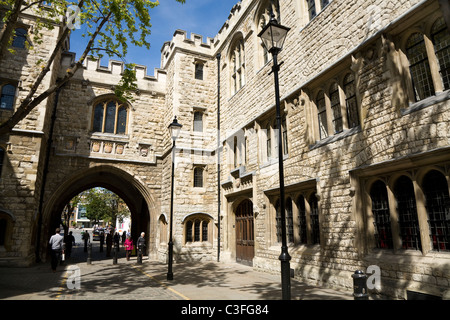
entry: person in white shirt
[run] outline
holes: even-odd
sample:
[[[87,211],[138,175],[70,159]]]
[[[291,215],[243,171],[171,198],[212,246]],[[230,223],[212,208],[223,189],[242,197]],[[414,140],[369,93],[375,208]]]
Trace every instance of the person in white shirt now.
[[[63,241],[64,237],[60,234],[60,230],[61,229],[57,228],[55,233],[56,234],[51,237],[49,241],[49,245],[51,245],[51,265],[53,272],[56,272],[56,268],[58,263],[60,260],[61,253],[63,249]]]

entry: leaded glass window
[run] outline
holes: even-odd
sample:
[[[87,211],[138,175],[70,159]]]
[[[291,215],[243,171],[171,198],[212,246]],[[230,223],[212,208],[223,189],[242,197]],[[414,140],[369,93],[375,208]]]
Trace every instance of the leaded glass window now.
[[[392,235],[389,206],[387,190],[385,185],[382,181],[378,180],[372,185],[371,189],[370,194],[372,205],[372,210],[374,221],[374,227],[376,244],[378,248],[388,249],[392,249],[393,247]]]
[[[316,196],[314,194],[310,196],[309,200],[310,210],[310,214],[312,237],[312,243],[315,244],[319,244],[320,242],[320,235],[319,216],[318,201]]]
[[[346,100],[346,104],[348,123],[348,127],[351,128],[355,127],[359,125],[359,118],[357,102],[356,98],[356,94],[355,81],[353,73],[350,73],[345,76],[343,84],[344,86],[344,92]]]
[[[327,121],[326,106],[324,92],[322,91],[321,90],[317,96],[316,102],[318,113],[318,120],[320,139],[324,139],[324,138],[328,137],[328,130]]]
[[[1,92],[0,109],[13,109],[14,105],[15,95],[16,91],[16,87],[15,86],[10,84],[6,84],[1,88]]]
[[[27,40],[26,35],[27,37],[27,30],[23,28],[19,28],[15,29],[15,34],[13,38],[12,45],[12,47],[19,48],[25,48],[25,45]]]
[[[433,249],[439,251],[450,251],[450,202],[448,185],[445,176],[436,170],[432,170],[424,177],[423,188],[426,200],[426,208],[428,216],[430,236]]]
[[[286,221],[287,235],[287,239],[288,243],[294,243],[294,234],[293,215],[292,199],[287,197],[286,203]]]
[[[400,234],[403,249],[412,249],[421,250],[421,243],[420,234],[414,189],[412,182],[407,176],[401,176],[397,181],[394,188],[395,195],[397,203],[397,209],[399,218]]]
[[[343,125],[342,118],[340,101],[339,94],[339,89],[338,84],[334,82],[331,86],[330,91],[330,96],[331,108],[333,115],[333,122],[335,133],[340,133],[343,129]]]
[[[122,104],[117,101],[113,100],[107,100],[99,103],[94,107],[93,114],[93,122],[92,126],[93,132],[99,132],[117,134],[126,134],[127,130],[128,116],[128,108]]]
[[[414,33],[407,39],[406,52],[410,65],[409,67],[413,84],[414,94],[417,102],[434,94],[434,87],[433,83],[428,59],[423,35],[420,33]]]
[[[450,34],[446,25],[443,16],[434,23],[431,32],[431,36],[435,51],[438,61],[440,69],[440,72],[444,87],[444,90],[450,89]]]
[[[298,217],[299,225],[299,229],[300,243],[305,244],[307,244],[307,236],[306,217],[306,213],[305,200],[303,196],[299,196],[297,199]]]

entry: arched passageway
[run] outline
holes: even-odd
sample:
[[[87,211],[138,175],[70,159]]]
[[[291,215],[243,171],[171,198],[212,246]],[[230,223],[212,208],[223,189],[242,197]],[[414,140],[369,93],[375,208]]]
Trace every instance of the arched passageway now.
[[[99,166],[78,172],[67,179],[58,187],[45,204],[43,213],[42,234],[40,246],[40,254],[43,259],[47,250],[47,246],[49,238],[60,223],[60,216],[66,204],[75,196],[84,190],[96,187],[103,187],[115,193],[124,200],[130,210],[132,223],[131,228],[132,237],[136,241],[142,231],[146,233],[146,239],[147,253],[151,255],[156,252],[155,241],[155,225],[150,223],[156,215],[154,208],[154,200],[149,190],[139,181],[125,171],[109,166]]]

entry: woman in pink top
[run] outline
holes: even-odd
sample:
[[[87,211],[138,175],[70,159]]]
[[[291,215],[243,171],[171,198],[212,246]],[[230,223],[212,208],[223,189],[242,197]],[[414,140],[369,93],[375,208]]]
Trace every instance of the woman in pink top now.
[[[127,239],[126,239],[124,244],[126,251],[126,258],[128,262],[130,259],[131,253],[133,249],[133,242],[130,235],[127,235]]]

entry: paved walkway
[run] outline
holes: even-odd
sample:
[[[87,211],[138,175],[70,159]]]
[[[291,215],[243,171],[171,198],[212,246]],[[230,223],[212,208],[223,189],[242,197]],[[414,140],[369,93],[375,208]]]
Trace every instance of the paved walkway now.
[[[86,262],[87,255],[81,246],[75,247],[73,255],[63,266],[59,266],[56,273],[52,272],[49,262],[43,263],[27,268],[0,268],[0,300],[7,300],[281,300],[280,276],[257,271],[248,266],[235,263],[210,262],[194,263],[173,263],[174,280],[170,281],[166,280],[167,264],[151,261],[145,256],[142,264],[137,264],[136,257],[132,257],[130,261],[126,261],[123,247],[120,251],[117,265],[113,263],[113,257],[105,258],[105,252],[99,253],[98,243],[94,242],[91,265]],[[331,290],[304,285],[301,282],[291,279],[291,292],[292,300],[353,300],[352,292]]]

